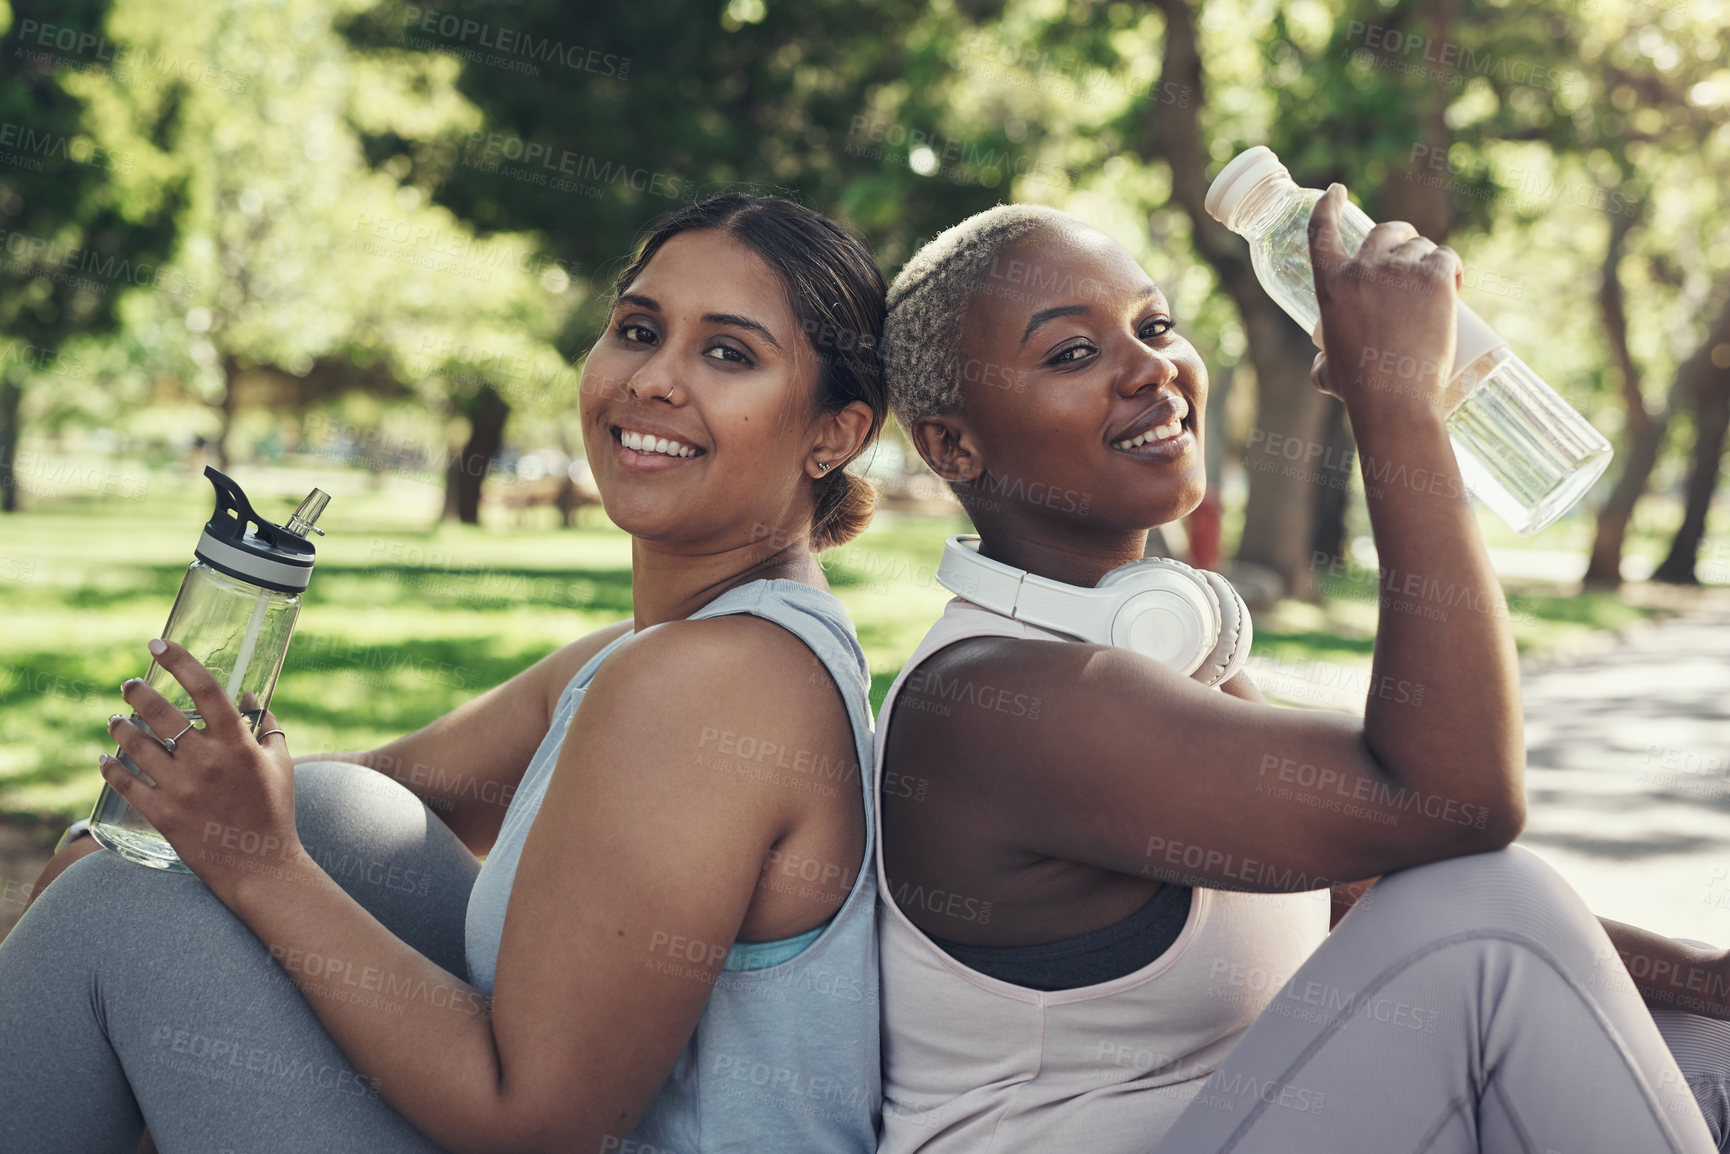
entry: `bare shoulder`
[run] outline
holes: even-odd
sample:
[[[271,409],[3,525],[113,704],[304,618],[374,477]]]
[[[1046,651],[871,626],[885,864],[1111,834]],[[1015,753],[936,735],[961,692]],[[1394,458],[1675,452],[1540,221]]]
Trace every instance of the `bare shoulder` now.
[[[887,722],[890,757],[913,756],[955,776],[980,771],[995,777],[1006,768],[1001,754],[1008,751],[1032,752],[1032,744],[1042,744],[1053,725],[1088,724],[1085,685],[1101,680],[1100,665],[1114,662],[1110,650],[1076,643],[996,636],[963,639],[929,655],[904,679]]]
[[[556,671],[568,671],[568,676],[574,676],[579,669],[608,645],[631,631],[633,624],[632,619],[626,619],[601,628],[560,648],[548,659],[556,663]]]
[[[604,627],[562,647],[539,662],[537,667],[543,675],[541,687],[547,700],[547,714],[550,719],[554,709],[554,704],[572,679],[585,664],[616,639],[630,632],[633,625],[632,620],[627,619]]]

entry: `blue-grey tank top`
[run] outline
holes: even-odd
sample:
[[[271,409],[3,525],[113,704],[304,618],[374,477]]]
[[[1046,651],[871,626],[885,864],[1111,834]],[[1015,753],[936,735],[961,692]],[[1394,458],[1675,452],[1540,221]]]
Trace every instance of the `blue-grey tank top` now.
[[[872,777],[861,770],[873,757],[868,668],[852,624],[835,596],[799,582],[775,579],[751,582],[728,591],[693,614],[692,619],[747,613],[772,621],[799,637],[829,671],[845,703],[855,736],[856,762],[849,767],[795,760],[764,765],[804,789],[860,789],[868,834],[853,890],[830,922],[809,933],[774,943],[734,944],[695,1032],[625,1149],[676,1151],[680,1154],[871,1153],[876,1149],[880,1091],[874,796]],[[500,833],[475,882],[467,909],[465,948],[470,983],[491,996],[506,910],[523,843],[540,807],[579,700],[601,664],[629,633],[604,648],[575,675],[558,701],[552,722],[507,809]]]

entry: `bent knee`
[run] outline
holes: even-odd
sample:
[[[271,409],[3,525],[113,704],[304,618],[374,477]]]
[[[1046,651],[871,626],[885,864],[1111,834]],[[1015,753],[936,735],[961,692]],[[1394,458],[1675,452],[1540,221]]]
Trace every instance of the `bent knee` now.
[[[1494,886],[1516,891],[1531,887],[1543,889],[1559,885],[1566,888],[1567,884],[1551,866],[1531,850],[1516,844],[1495,850],[1452,857],[1388,873],[1377,886],[1396,880],[1429,884],[1439,881],[1455,886],[1468,884]]]
[[[370,862],[382,862],[401,853],[430,862],[447,862],[457,874],[471,874],[479,865],[443,820],[409,789],[386,775],[353,763],[316,761],[295,766],[296,824],[300,841],[322,866],[348,852]]]
[[[52,885],[38,890],[23,918],[42,920],[60,919],[70,926],[111,927],[119,923],[115,919],[143,910],[150,911],[147,922],[174,922],[180,915],[168,913],[169,904],[190,902],[205,905],[216,901],[204,883],[191,873],[157,869],[131,862],[96,845],[94,851],[87,849],[60,870]],[[94,844],[94,839],[79,839]]]
[[[372,826],[381,821],[407,821],[420,825],[430,812],[418,797],[396,780],[359,764],[339,761],[309,761],[295,765],[296,822],[304,840],[309,833],[316,836],[326,829],[335,833],[360,821]]]
[[[28,909],[53,882],[75,862],[100,850],[101,846],[92,835],[87,833],[62,846],[54,853],[25,896],[24,909]]]
[[[1427,917],[1482,928],[1497,927],[1515,930],[1537,927],[1555,922],[1585,920],[1596,926],[1582,899],[1555,869],[1534,852],[1517,844],[1497,850],[1451,858],[1388,874],[1370,891],[1378,903],[1409,903]]]

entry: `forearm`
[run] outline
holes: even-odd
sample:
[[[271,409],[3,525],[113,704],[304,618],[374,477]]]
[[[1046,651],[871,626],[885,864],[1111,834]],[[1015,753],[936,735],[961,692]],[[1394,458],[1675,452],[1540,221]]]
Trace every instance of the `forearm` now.
[[[1730,956],[1726,952],[1685,944],[1656,933],[1605,918],[1599,918],[1621,963],[1649,1008],[1683,1010],[1709,1017],[1730,1020]]]
[[[297,848],[249,870],[229,872],[236,879],[217,895],[251,928],[308,1002],[335,1043],[384,1098],[417,1128],[451,1151],[514,1148],[508,1137],[522,1121],[501,1098],[501,1064],[493,1035],[489,999],[396,938]]]
[[[1517,831],[1523,820],[1523,739],[1517,658],[1500,586],[1483,547],[1441,414],[1426,403],[1365,405],[1351,414],[1360,447],[1369,513],[1379,555],[1378,589],[1380,604],[1371,686],[1365,708],[1364,737],[1369,750],[1399,785],[1438,799],[1441,807],[1481,806],[1482,826]],[[1378,692],[1377,686],[1409,686],[1405,693]]]

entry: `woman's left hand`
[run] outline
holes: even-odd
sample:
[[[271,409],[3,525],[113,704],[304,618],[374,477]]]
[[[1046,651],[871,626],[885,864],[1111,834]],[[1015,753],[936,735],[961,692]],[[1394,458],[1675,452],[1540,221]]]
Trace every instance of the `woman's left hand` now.
[[[204,726],[187,728],[189,717],[141,679],[129,679],[122,685],[122,696],[150,728],[150,734],[117,713],[109,718],[108,731],[146,778],[135,777],[118,759],[104,754],[99,763],[105,780],[166,838],[184,862],[219,895],[248,876],[267,873],[303,853],[295,826],[293,761],[273,715],[265,711],[260,731],[266,735],[262,743],[253,737],[245,720],[211,672],[175,642],[151,642],[153,656],[188,692]]]

